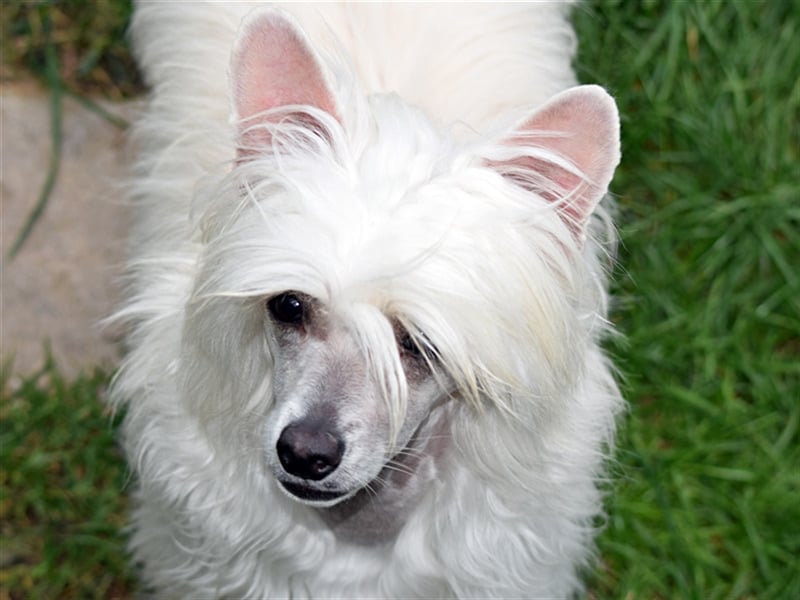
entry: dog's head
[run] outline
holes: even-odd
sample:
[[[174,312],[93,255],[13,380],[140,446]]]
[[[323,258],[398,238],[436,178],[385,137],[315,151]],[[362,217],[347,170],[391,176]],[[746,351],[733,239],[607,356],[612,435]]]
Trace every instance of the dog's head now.
[[[593,334],[599,285],[581,258],[589,218],[605,191],[619,157],[618,124],[614,102],[598,87],[575,88],[558,96],[499,139],[457,143],[420,113],[389,94],[366,98],[344,81],[331,77],[297,25],[277,10],[258,11],[245,22],[231,61],[238,151],[233,171],[203,198],[203,252],[187,314],[185,333],[184,395],[196,412],[219,423],[217,440],[267,466],[284,491],[305,504],[334,505],[397,469],[414,470],[401,457],[434,453],[441,428],[430,415],[454,396],[476,406],[484,402],[535,418],[553,409],[547,402],[576,383],[582,351]],[[527,406],[513,404],[521,389]]]

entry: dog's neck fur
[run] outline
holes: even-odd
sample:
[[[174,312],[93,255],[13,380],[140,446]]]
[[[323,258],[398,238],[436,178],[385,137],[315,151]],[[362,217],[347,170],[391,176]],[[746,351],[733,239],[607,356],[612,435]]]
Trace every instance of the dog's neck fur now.
[[[360,545],[377,545],[389,542],[397,536],[409,515],[429,489],[429,483],[434,480],[449,447],[449,428],[451,405],[446,401],[432,412],[405,447],[390,461],[373,483],[359,491],[355,496],[334,506],[316,510],[326,524],[340,540]]]

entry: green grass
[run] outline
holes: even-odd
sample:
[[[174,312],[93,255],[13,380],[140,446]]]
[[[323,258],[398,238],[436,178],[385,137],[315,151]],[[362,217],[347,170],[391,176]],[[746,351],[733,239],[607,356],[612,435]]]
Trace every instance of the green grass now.
[[[64,86],[72,91],[95,94],[111,99],[124,99],[141,93],[142,85],[128,46],[125,33],[132,10],[132,0],[4,0],[0,14],[2,25],[2,47],[7,69],[12,77],[31,74],[50,83],[47,71],[55,67]],[[49,56],[51,47],[56,52],[56,57]]]
[[[108,377],[100,372],[65,382],[50,363],[42,372],[22,380],[10,380],[7,370],[3,375],[0,414],[0,534],[0,598],[72,598],[76,599],[129,597],[134,585],[128,575],[122,529],[125,523],[127,470],[114,442],[116,423],[98,401],[104,390]]]
[[[582,80],[601,82],[616,95],[623,117],[623,161],[612,188],[618,196],[621,239],[614,320],[625,336],[610,347],[625,377],[624,388],[631,409],[621,425],[607,523],[600,538],[601,568],[591,579],[592,598],[800,599],[800,175],[800,42],[800,1],[614,2],[603,0],[582,6],[575,17],[581,43],[578,65]],[[4,378],[0,436],[2,559],[0,563],[0,598],[125,597],[130,590],[120,529],[124,516],[125,469],[113,443],[113,423],[97,402],[107,382],[102,373],[67,382],[52,369],[13,388]]]
[[[583,80],[601,82],[617,95],[623,117],[623,162],[613,188],[619,196],[622,243],[615,320],[627,337],[613,349],[626,378],[625,389],[631,411],[621,430],[616,486],[610,502],[610,518],[600,543],[605,568],[595,580],[595,595],[612,598],[800,598],[800,261],[800,43],[800,3],[796,2],[597,2],[577,15],[581,44],[580,69]]]

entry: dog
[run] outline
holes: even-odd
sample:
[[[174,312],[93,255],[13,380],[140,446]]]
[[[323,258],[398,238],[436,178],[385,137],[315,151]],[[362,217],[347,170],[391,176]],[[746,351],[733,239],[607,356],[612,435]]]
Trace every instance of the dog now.
[[[593,539],[602,517],[604,467],[623,402],[601,343],[612,329],[606,318],[608,265],[613,261],[614,234],[603,199],[620,158],[619,119],[614,100],[599,86],[577,86],[571,63],[576,43],[565,4],[345,4],[261,6],[245,3],[140,3],[133,18],[131,40],[152,96],[131,136],[137,156],[126,191],[135,208],[126,300],[115,317],[129,324],[127,356],[112,386],[111,404],[126,411],[121,436],[134,481],[130,549],[147,593],[166,598],[565,598],[581,592],[581,576],[592,563]]]

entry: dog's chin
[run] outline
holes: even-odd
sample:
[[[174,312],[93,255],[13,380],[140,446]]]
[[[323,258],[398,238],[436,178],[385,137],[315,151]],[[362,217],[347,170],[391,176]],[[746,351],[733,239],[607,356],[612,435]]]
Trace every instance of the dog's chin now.
[[[282,481],[278,480],[279,486],[283,492],[287,494],[291,499],[305,505],[317,508],[324,508],[331,507],[355,495],[359,490],[357,489],[349,491],[329,491],[321,490],[302,484],[291,482]]]

